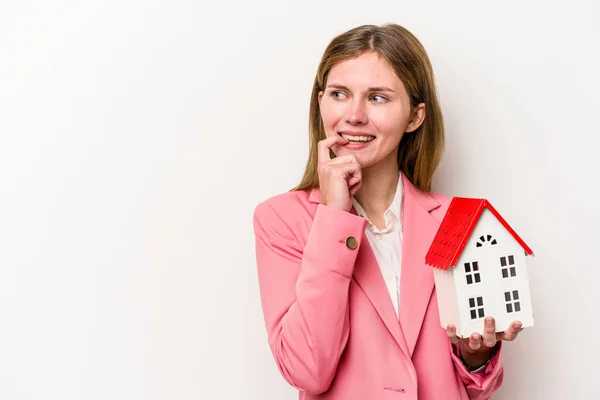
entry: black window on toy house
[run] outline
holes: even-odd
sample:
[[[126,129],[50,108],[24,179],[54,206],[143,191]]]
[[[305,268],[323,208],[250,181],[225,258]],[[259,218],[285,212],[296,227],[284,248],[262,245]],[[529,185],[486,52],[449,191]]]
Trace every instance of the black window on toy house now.
[[[522,310],[521,309],[518,290],[512,290],[514,291],[509,291],[504,293],[505,297],[506,307],[507,313],[519,312]]]
[[[482,318],[485,316],[483,304],[483,299],[484,298],[480,297],[469,298],[469,302],[470,314],[471,319],[475,319]]]
[[[481,280],[478,263],[477,261],[472,261],[474,262],[470,262],[464,263],[465,271],[465,275],[467,284],[479,283]]]
[[[515,265],[514,256],[512,255],[508,255],[510,256],[506,256],[500,257],[500,260],[502,275],[503,278],[515,277],[516,275],[516,269]]]

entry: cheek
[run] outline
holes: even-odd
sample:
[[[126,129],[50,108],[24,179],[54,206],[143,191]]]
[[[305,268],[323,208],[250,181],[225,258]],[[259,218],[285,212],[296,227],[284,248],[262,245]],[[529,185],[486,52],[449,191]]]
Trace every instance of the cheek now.
[[[405,129],[406,125],[404,122],[404,117],[402,113],[397,110],[378,110],[370,115],[371,121],[377,128],[380,133],[385,133],[390,136],[395,138],[397,137],[401,137]]]
[[[342,113],[340,110],[340,107],[336,107],[328,103],[324,102],[320,110],[324,125],[327,130],[332,129],[337,124],[341,117]]]

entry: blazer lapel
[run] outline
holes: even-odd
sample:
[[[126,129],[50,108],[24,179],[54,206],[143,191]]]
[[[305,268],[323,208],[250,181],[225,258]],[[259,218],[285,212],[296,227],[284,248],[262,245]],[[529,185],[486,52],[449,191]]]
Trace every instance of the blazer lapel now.
[[[365,232],[363,231],[361,245],[357,257],[353,277],[356,282],[364,292],[397,343],[407,357],[411,357],[407,345],[401,330],[400,323],[396,314],[375,255],[371,247]],[[319,203],[321,198],[319,189],[312,189],[309,198],[311,202]],[[356,210],[352,208],[350,212],[357,216]]]
[[[399,346],[407,357],[411,357],[395,311],[387,288],[378,263],[365,233],[363,233],[363,238],[355,266],[354,275],[354,279],[364,292],[368,298]]]
[[[441,223],[429,213],[440,206],[439,202],[426,193],[421,192],[402,174],[405,192],[403,206],[403,224],[402,263],[400,285],[400,322],[407,344],[409,352],[412,356],[422,324],[434,287],[433,270],[425,264],[425,256],[440,224]]]

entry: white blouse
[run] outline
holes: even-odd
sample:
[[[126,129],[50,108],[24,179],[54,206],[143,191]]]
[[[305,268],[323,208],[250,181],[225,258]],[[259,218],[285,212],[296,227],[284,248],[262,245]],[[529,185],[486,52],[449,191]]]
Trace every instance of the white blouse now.
[[[368,220],[367,228],[365,232],[378,263],[398,318],[399,316],[400,279],[402,252],[402,230],[401,221],[403,190],[401,175],[399,175],[399,179],[395,196],[391,204],[384,214],[385,228],[380,230],[370,221],[366,213],[360,204],[352,197],[353,206],[358,214]]]

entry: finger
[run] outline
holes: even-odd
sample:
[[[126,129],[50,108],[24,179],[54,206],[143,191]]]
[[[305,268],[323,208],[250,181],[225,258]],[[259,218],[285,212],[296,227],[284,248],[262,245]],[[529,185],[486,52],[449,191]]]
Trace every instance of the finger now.
[[[348,163],[344,164],[344,168],[346,168],[347,173],[351,174],[347,176],[351,177],[348,181],[349,188],[356,184],[362,181],[362,169],[359,163],[355,160]]]
[[[351,185],[350,191],[349,193],[351,197],[355,195],[356,193],[360,188],[362,184],[362,181],[359,181],[358,183],[352,186]]]
[[[358,161],[355,154],[353,153],[349,153],[326,161],[327,165],[336,165],[348,163],[354,163],[358,164]]]
[[[350,162],[352,163],[346,163],[336,167],[342,169],[345,174],[348,184],[349,189],[354,185],[362,181],[362,170],[360,164]]]
[[[516,339],[519,333],[523,330],[521,321],[515,321],[509,326],[507,330],[498,334],[499,338],[499,340],[512,341]]]
[[[494,319],[490,317],[485,318],[485,323],[483,337],[483,344],[488,347],[492,347],[495,346],[496,342],[496,338],[495,323]]]
[[[362,181],[362,170],[359,163],[349,162],[336,165],[330,163],[334,161],[334,159],[324,164],[319,165],[318,170],[319,176],[324,175],[332,175],[344,179],[346,182],[348,189],[352,188],[353,186]]]
[[[325,163],[320,165],[320,168],[324,170],[329,170],[337,174],[344,174],[346,178],[350,178],[352,176],[362,178],[362,171],[361,166],[354,154],[347,154],[330,160]]]
[[[453,325],[448,325],[446,329],[446,332],[448,337],[451,342],[456,344],[457,343],[461,340],[460,339],[456,334],[456,327]]]
[[[482,336],[477,333],[473,333],[469,338],[469,348],[473,350],[477,350],[481,347],[482,341]]]
[[[361,178],[358,176],[352,176],[348,182],[348,185],[349,189],[354,190],[355,185],[361,183]]]
[[[322,140],[317,144],[318,150],[318,162],[323,163],[331,160],[329,150],[336,144],[347,144],[349,141],[338,135],[336,135]]]

